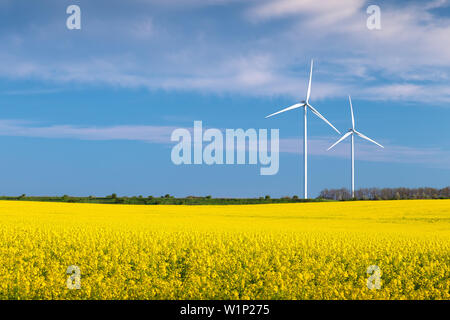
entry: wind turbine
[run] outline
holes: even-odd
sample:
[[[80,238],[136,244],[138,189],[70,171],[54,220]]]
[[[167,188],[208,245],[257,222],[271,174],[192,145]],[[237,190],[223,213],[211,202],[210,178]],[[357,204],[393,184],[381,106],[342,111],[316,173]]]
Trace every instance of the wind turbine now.
[[[354,198],[354,192],[355,194],[354,187],[354,137],[355,133],[358,136],[375,144],[382,148],[384,148],[382,145],[371,139],[363,134],[359,132],[355,129],[355,123],[352,104],[350,95],[349,97],[350,108],[351,110],[352,128],[350,128],[348,132],[343,135],[340,139],[327,149],[327,151],[331,149],[339,143],[344,140],[349,136],[351,136],[351,182],[352,198]]]
[[[313,60],[311,60],[310,74],[306,98],[306,100],[304,100],[291,106],[269,115],[264,118],[268,118],[281,113],[291,110],[299,108],[304,108],[304,133],[303,142],[304,164],[304,198],[307,199],[307,112],[308,108],[318,117],[324,121],[336,131],[340,134],[339,130],[338,130],[323,116],[312,106],[310,105],[309,101],[311,90],[311,85],[313,66]]]

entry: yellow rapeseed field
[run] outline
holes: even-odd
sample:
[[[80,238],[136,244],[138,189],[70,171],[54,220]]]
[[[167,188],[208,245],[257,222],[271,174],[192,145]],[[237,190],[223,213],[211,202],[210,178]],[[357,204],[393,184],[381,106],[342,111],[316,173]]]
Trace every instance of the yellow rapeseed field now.
[[[0,299],[450,299],[450,200],[410,200],[406,201],[342,202],[230,206],[157,206],[82,204],[0,201]],[[68,288],[66,269],[72,265],[78,267],[81,273],[80,290]],[[374,285],[373,275],[367,273],[367,267],[377,265],[381,273],[380,289],[368,289],[367,281]],[[72,287],[78,282],[70,280]]]

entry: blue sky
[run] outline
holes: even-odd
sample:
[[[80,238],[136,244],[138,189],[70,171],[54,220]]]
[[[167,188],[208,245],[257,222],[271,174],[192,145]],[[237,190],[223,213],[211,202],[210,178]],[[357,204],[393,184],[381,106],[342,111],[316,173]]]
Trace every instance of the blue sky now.
[[[265,0],[214,0],[44,1],[0,0],[0,142],[2,146],[0,195],[61,195],[106,195],[114,192],[120,195],[207,195],[232,197],[269,195],[278,196],[302,194],[302,164],[300,111],[292,111],[270,119],[263,119],[266,115],[305,98],[310,59],[315,59],[311,103],[342,132],[351,127],[347,95],[352,95],[357,129],[384,145],[384,150],[360,139],[356,140],[356,187],[417,187],[422,186],[443,187],[450,184],[450,6],[448,1],[397,1],[329,0],[325,1]],[[171,147],[170,134],[176,127],[192,128],[194,120],[200,120],[208,128],[280,128],[280,170],[276,176],[259,176],[259,165],[175,166],[170,160]],[[309,176],[310,196],[316,196],[322,188],[348,187],[350,170],[348,141],[329,151],[325,149],[340,137],[320,120],[309,115]],[[81,7],[82,30],[67,30],[66,7],[75,3]],[[381,30],[368,30],[366,9],[371,3],[381,7]]]

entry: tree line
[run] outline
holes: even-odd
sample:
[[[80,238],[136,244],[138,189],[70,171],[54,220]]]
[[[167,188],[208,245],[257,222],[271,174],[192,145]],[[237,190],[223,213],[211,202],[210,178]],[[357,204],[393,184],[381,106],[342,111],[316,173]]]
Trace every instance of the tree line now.
[[[361,188],[355,191],[355,200],[391,200],[414,199],[450,199],[450,186],[440,189],[427,187],[419,188],[406,188],[402,187],[396,188]],[[352,200],[350,189],[342,188],[340,189],[325,189],[321,191],[318,198],[332,200]]]

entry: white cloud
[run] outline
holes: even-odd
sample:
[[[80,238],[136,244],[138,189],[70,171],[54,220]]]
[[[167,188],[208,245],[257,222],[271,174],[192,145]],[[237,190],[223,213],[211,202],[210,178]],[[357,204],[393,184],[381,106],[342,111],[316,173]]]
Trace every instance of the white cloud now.
[[[98,10],[98,16],[84,25],[85,29],[77,36],[58,27],[60,18],[50,17],[43,22],[32,21],[20,28],[0,30],[0,77],[11,79],[29,79],[48,82],[57,86],[73,82],[90,85],[96,84],[126,87],[142,87],[152,89],[204,91],[218,93],[236,93],[248,95],[286,95],[301,99],[304,91],[310,58],[316,58],[316,67],[313,80],[313,99],[343,97],[350,93],[359,98],[420,102],[427,100],[437,104],[449,101],[450,55],[450,17],[434,14],[429,10],[448,5],[448,1],[404,3],[401,7],[386,3],[381,6],[382,30],[372,32],[366,28],[366,0],[296,1],[292,0],[252,1],[189,1],[173,0],[168,2],[162,1],[132,1],[122,10],[101,10],[95,6],[87,9]],[[204,14],[202,6],[220,5],[225,18],[217,19]],[[152,10],[152,5],[161,6],[165,9]],[[110,8],[121,8],[118,1]]]

